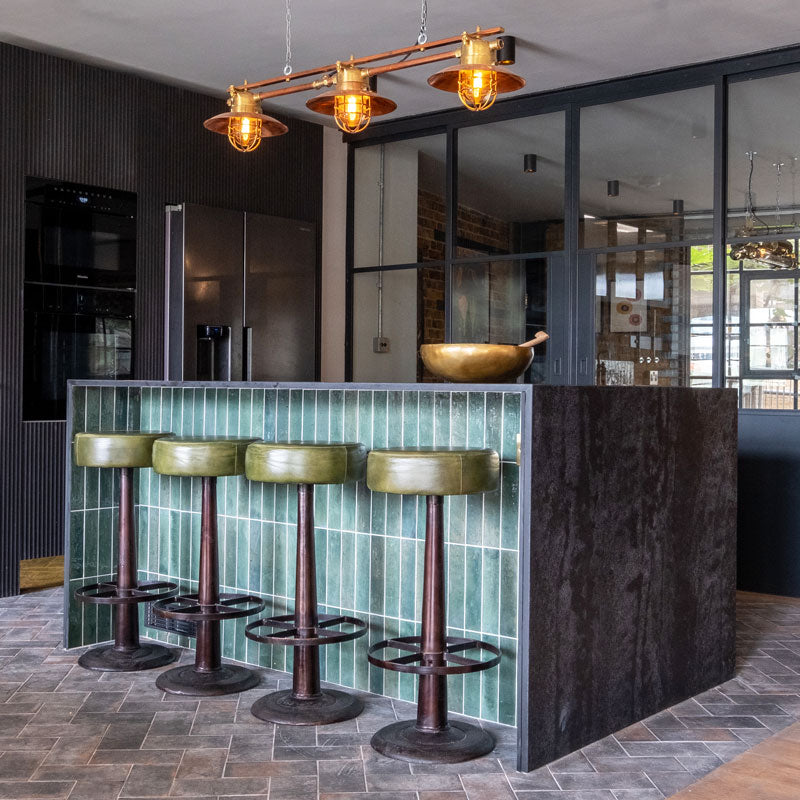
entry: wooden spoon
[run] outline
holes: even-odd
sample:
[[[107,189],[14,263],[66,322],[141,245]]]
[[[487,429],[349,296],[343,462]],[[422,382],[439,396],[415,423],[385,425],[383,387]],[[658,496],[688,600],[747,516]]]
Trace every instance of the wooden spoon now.
[[[544,342],[550,338],[548,333],[541,331],[535,335],[533,339],[519,345],[519,347],[533,347]]]

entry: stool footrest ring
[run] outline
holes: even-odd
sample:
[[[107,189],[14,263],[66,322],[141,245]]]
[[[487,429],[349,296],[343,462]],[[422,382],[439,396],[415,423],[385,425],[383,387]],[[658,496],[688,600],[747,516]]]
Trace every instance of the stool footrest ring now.
[[[257,642],[297,647],[306,647],[324,645],[352,640],[366,634],[367,624],[358,618],[340,615],[319,614],[317,626],[303,629],[296,626],[294,613],[262,619],[247,625],[245,631],[246,637]],[[355,626],[356,630],[348,631],[329,630],[334,627],[345,624]],[[256,633],[259,628],[270,629],[277,628],[281,631],[271,634]]]
[[[210,605],[200,605],[198,593],[181,595],[154,603],[153,611],[163,618],[194,622],[201,622],[220,621],[248,616],[261,612],[266,604],[264,600],[255,596],[236,594],[220,594],[218,603]]]
[[[495,646],[478,640],[455,637],[445,637],[445,648],[442,653],[423,655],[420,636],[408,636],[384,640],[373,645],[368,652],[368,659],[371,664],[388,670],[423,675],[447,675],[471,673],[488,669],[498,664],[501,658],[500,650]],[[493,657],[486,660],[475,659],[457,655],[458,652],[475,649],[490,653]],[[377,658],[374,654],[384,649],[394,649],[408,652],[409,654],[386,660]],[[435,661],[440,663],[429,663]]]
[[[99,604],[124,605],[165,600],[176,595],[178,591],[177,584],[169,582],[144,582],[131,589],[120,590],[116,582],[112,581],[102,582],[102,583],[84,586],[75,591],[75,598],[82,603]]]

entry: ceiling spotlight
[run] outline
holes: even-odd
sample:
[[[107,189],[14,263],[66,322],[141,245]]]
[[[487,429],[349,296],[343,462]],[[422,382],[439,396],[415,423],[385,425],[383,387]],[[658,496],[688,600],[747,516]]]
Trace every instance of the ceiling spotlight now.
[[[515,64],[515,49],[516,37],[503,35],[498,41],[498,46],[495,55],[495,63],[501,65],[509,66]]]
[[[675,216],[682,216],[684,212],[684,203],[683,199],[674,199],[672,203],[672,214]]]
[[[262,138],[281,135],[287,133],[288,129],[284,124],[273,118],[262,113],[260,109],[260,103],[254,94],[246,89],[238,90],[231,86],[229,90],[230,96],[227,102],[231,110],[217,115],[203,122],[206,128],[217,133],[226,134],[232,146],[241,152],[251,152],[259,146]]]
[[[524,173],[535,173],[537,170],[537,154],[524,154]]]
[[[498,48],[498,41],[489,42],[477,36],[464,33],[462,37],[462,46],[459,52],[460,64],[443,69],[428,78],[428,84],[435,88],[457,93],[462,102],[469,110],[478,111],[488,109],[495,101],[497,94],[518,90],[525,85],[525,81],[514,73],[495,63],[495,53]]]
[[[381,96],[371,89],[367,72],[358,68],[338,66],[335,89],[321,94],[307,101],[306,105],[311,111],[333,116],[338,127],[346,133],[358,133],[366,128],[372,117],[389,113],[397,107],[392,100]]]
[[[619,196],[619,180],[609,180],[607,183],[607,194],[609,198],[615,198]]]

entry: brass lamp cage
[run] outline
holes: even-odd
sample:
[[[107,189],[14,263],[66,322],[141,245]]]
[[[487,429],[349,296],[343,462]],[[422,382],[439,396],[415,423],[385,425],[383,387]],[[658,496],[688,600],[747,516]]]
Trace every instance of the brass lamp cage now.
[[[366,128],[371,119],[371,99],[368,94],[358,93],[351,94],[337,94],[334,99],[334,118],[338,127],[346,133],[357,133]]]

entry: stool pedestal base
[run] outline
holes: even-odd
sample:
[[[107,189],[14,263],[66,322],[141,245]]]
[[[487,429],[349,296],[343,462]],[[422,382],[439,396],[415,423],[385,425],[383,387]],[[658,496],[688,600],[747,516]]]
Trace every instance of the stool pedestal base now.
[[[160,674],[156,681],[157,688],[172,694],[192,696],[216,696],[241,692],[253,688],[259,684],[259,677],[249,669],[237,665],[223,664],[219,667],[209,671],[198,671],[194,665],[186,665],[174,668]]]
[[[416,720],[405,720],[388,725],[375,733],[371,740],[371,746],[378,752],[391,758],[416,763],[457,763],[473,759],[487,754],[493,750],[495,743],[491,734],[477,726],[460,721],[450,720],[444,730],[436,732],[426,732],[418,730]]]
[[[322,689],[317,697],[299,698],[294,696],[292,690],[279,691],[263,696],[251,706],[251,714],[264,721],[290,725],[319,725],[333,723],[351,719],[359,715],[363,709],[363,703],[359,698],[338,690]]]
[[[177,652],[157,644],[141,644],[133,650],[117,650],[114,645],[106,645],[89,650],[79,658],[78,663],[83,668],[99,671],[120,672],[131,672],[156,668],[176,661],[178,657]]]

